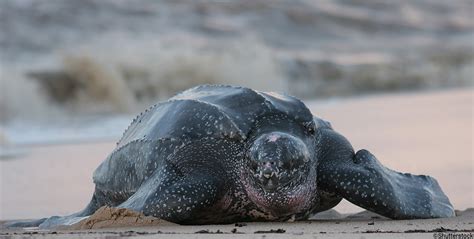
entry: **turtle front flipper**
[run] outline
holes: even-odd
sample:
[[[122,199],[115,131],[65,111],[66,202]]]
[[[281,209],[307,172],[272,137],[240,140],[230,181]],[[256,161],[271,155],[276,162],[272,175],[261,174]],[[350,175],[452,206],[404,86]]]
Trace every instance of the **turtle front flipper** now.
[[[145,214],[173,222],[184,224],[189,221],[196,221],[195,215],[204,209],[208,208],[216,202],[219,198],[223,189],[224,180],[217,180],[212,173],[202,168],[189,174],[183,175],[170,168],[165,171],[158,172],[139,188],[139,190],[126,201],[118,206],[120,208],[127,208],[136,211],[142,212]],[[167,174],[165,177],[163,173]]]
[[[368,150],[361,150],[354,154],[352,147],[346,139],[332,130],[327,129],[322,131],[321,147],[325,147],[321,151],[320,163],[318,167],[318,185],[322,190],[332,192],[361,207],[387,217],[395,219],[436,218],[454,216],[454,209],[446,196],[435,179],[429,176],[396,172],[383,166]]]
[[[8,222],[3,225],[4,227],[9,228],[17,228],[34,227],[38,227],[41,229],[49,229],[54,228],[58,226],[67,226],[76,223],[90,215],[97,209],[102,206],[97,199],[97,189],[90,202],[86,207],[86,208],[79,212],[66,216],[54,216],[47,218],[38,219],[32,220],[23,220]]]
[[[211,141],[203,137],[203,139],[187,141],[175,147],[171,147],[172,153],[166,157],[161,166],[157,168],[126,201],[116,207],[126,208],[141,212],[145,214],[180,224],[199,223],[200,215],[205,212],[209,213],[210,208],[229,190],[230,183],[228,173],[229,169],[224,168],[231,161],[233,161],[240,157],[241,143],[222,139],[216,139]]]

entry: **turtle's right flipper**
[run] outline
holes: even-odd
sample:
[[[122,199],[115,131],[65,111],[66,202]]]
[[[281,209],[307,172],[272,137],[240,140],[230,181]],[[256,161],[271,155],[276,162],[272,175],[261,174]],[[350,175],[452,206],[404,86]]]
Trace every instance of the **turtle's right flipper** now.
[[[33,227],[37,227],[46,220],[48,219],[46,218],[41,218],[43,219],[25,220],[15,221],[7,222],[2,225],[2,227],[9,228],[20,228]]]
[[[237,157],[240,148],[240,144],[230,141],[223,140],[214,142],[211,144],[206,141],[198,140],[187,142],[163,162],[162,167],[158,169],[137,189],[135,193],[124,202],[116,207],[126,208],[136,211],[142,212],[146,215],[154,216],[169,221],[178,223],[197,222],[200,218],[195,215],[204,209],[212,205],[226,193],[228,189],[228,179],[226,170],[223,167],[223,162],[216,159],[231,160]]]
[[[195,170],[197,171],[181,178],[178,173],[166,169],[167,176],[160,175],[165,171],[159,171],[140,187],[139,190],[126,201],[118,206],[120,208],[125,208],[141,212],[148,216],[152,216],[176,223],[185,223],[188,221],[197,221],[192,217],[202,209],[210,206],[215,203],[223,189],[222,186],[223,180],[214,179],[211,172],[205,172],[208,170]]]
[[[10,228],[19,228],[38,227],[41,229],[50,229],[54,228],[58,226],[66,226],[71,225],[80,221],[88,217],[86,216],[81,216],[76,213],[68,216],[52,216],[52,217],[33,220],[27,220],[8,222],[3,225],[3,227]]]
[[[5,223],[2,227],[11,228],[19,228],[34,227],[38,227],[42,229],[50,229],[58,226],[62,226],[71,225],[85,218],[91,214],[95,212],[95,210],[102,206],[97,199],[97,189],[90,202],[86,208],[79,212],[66,216],[54,216],[47,218],[38,219],[30,220],[25,220],[9,222]]]

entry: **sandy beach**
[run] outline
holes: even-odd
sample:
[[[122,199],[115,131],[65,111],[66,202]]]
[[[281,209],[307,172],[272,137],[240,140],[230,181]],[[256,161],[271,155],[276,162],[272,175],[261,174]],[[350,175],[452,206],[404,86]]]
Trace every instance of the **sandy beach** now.
[[[146,227],[131,227],[85,230],[55,230],[51,231],[31,230],[6,230],[0,231],[0,237],[11,238],[22,238],[26,237],[37,238],[118,238],[122,237],[133,238],[137,237],[144,238],[244,238],[368,238],[446,238],[450,235],[461,235],[471,238],[474,233],[474,209],[458,213],[456,218],[442,219],[408,220],[393,220],[372,218],[365,216],[360,218],[322,219],[302,222],[264,223],[240,223],[224,225],[179,226],[167,223]]]
[[[0,0],[0,234],[0,238],[161,238],[398,238],[474,238],[474,40],[473,1],[414,0],[406,1],[251,0],[135,1],[100,0],[74,1]],[[284,92],[303,100],[314,115],[327,121],[351,142],[355,150],[367,149],[386,167],[400,172],[431,176],[436,179],[456,210],[456,217],[424,220],[391,220],[369,212],[344,200],[331,210],[311,216],[306,222],[242,223],[223,225],[182,226],[121,208],[101,208],[86,219],[72,226],[45,230],[34,228],[7,229],[5,222],[70,215],[82,210],[90,202],[94,189],[93,172],[115,147],[123,132],[137,114],[159,101],[168,99],[177,93],[201,84],[236,85],[262,91]],[[304,206],[296,196],[290,200]]]
[[[219,232],[226,233],[226,236],[240,238],[262,238],[269,233],[276,238],[290,238],[296,235],[300,238],[376,238],[382,237],[409,238],[433,238],[434,233],[442,233],[446,235],[456,232],[468,234],[474,232],[474,211],[465,209],[474,207],[473,172],[474,167],[473,154],[473,89],[417,93],[410,93],[351,98],[334,101],[314,101],[306,102],[314,114],[330,121],[335,129],[347,137],[356,149],[367,148],[386,166],[399,171],[431,175],[437,179],[456,209],[463,211],[458,217],[446,219],[414,220],[406,220],[396,221],[384,219],[373,219],[369,217],[354,219],[348,218],[330,219],[291,223],[249,223],[242,225],[183,226],[175,225],[163,225],[139,228],[128,227],[117,229],[103,229],[79,231],[44,231],[4,230],[0,231],[0,237],[21,237],[28,235],[39,237],[100,238],[128,236],[155,237],[159,236],[201,238],[220,237]],[[81,210],[88,202],[93,191],[92,172],[114,147],[116,142],[109,141],[92,143],[34,146],[20,149],[24,152],[17,157],[0,160],[1,177],[0,220],[36,218],[58,215],[65,215]],[[348,214],[363,210],[344,201],[334,209],[341,213]]]

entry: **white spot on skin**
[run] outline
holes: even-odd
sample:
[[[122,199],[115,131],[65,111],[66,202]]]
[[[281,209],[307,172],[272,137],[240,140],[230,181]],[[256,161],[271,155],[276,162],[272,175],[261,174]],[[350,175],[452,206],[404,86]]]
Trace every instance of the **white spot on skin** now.
[[[270,142],[276,142],[280,137],[280,135],[274,134],[270,134],[267,139],[269,143]]]

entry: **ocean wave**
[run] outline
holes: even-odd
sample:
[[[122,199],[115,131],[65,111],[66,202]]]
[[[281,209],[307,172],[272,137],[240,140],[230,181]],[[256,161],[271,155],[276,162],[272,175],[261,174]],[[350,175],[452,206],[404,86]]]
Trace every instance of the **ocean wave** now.
[[[126,1],[58,1],[38,2],[29,0],[15,1],[7,0],[2,2],[2,33],[0,37],[1,58],[0,97],[0,124],[22,120],[40,124],[46,124],[56,118],[71,118],[97,114],[109,115],[120,113],[134,114],[154,103],[167,98],[182,90],[201,84],[223,84],[240,85],[267,91],[281,91],[303,98],[327,98],[384,92],[459,87],[471,87],[474,66],[473,25],[468,9],[473,3],[464,0],[455,5],[442,1],[417,1],[388,3],[351,1],[336,2],[320,1],[195,1],[187,3],[170,1],[130,3]]]

